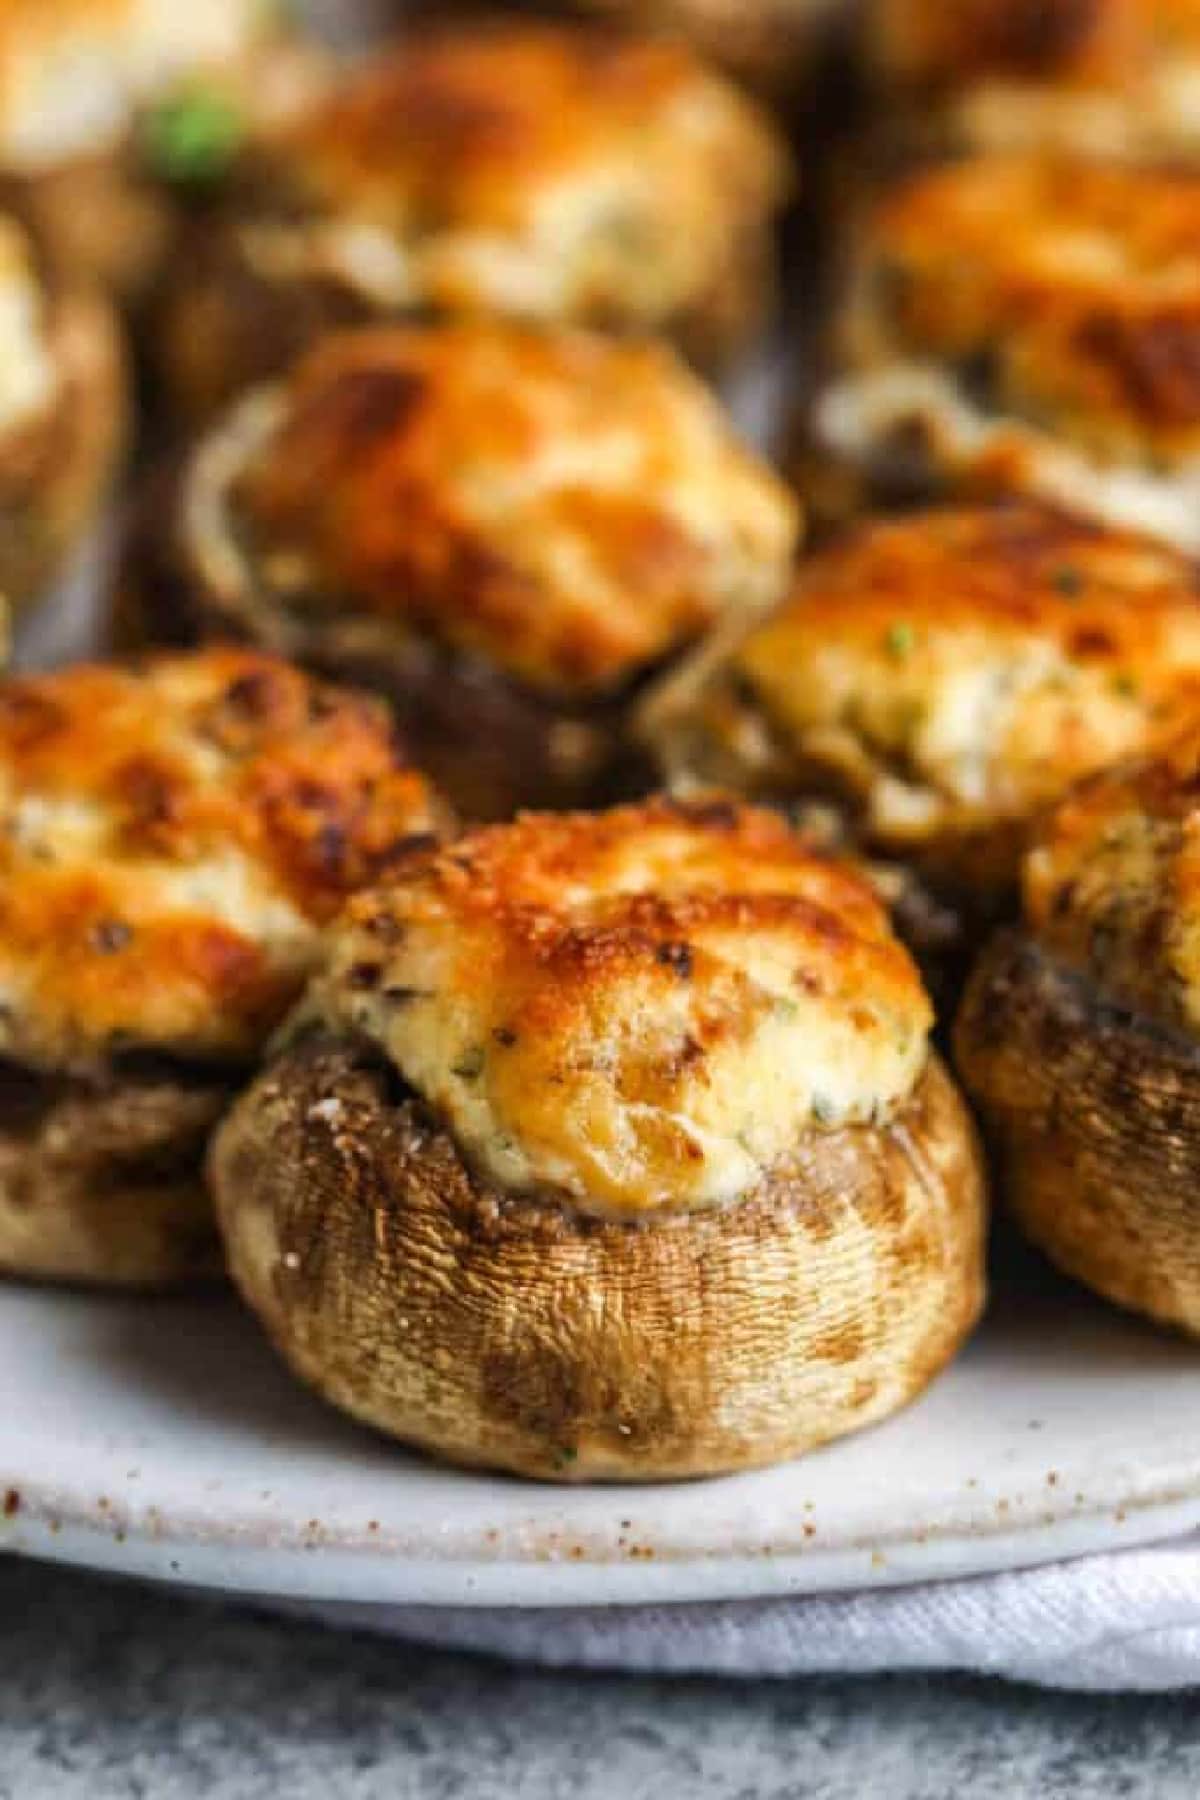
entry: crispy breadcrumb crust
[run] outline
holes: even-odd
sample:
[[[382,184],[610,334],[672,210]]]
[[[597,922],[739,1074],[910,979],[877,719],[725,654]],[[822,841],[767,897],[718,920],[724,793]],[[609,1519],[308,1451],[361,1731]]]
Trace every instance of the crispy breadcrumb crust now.
[[[601,795],[623,750],[623,720],[631,692],[718,621],[753,616],[784,593],[799,529],[798,506],[784,483],[736,435],[715,400],[669,349],[578,332],[486,322],[364,330],[327,338],[278,387],[251,395],[198,444],[169,495],[150,499],[126,559],[120,629],[126,642],[183,632],[234,634],[387,692],[416,755],[468,816],[505,817],[522,804],[572,804]]]
[[[701,361],[720,361],[750,340],[772,299],[771,217],[786,196],[791,174],[782,141],[753,103],[678,45],[617,37],[593,27],[511,22],[430,29],[374,59],[247,164],[224,225],[209,226],[170,294],[161,317],[162,366],[182,405],[195,414],[283,366],[323,324],[418,314],[494,315],[668,334]]]
[[[881,92],[908,109],[910,131],[919,138],[975,147],[1072,149],[1115,158],[1190,157],[1200,148],[1200,109],[1195,96],[1200,63],[1200,9],[1194,0],[1034,0],[879,0],[864,13],[865,56]]]
[[[292,1026],[369,1039],[451,1128],[464,1155],[500,1187],[558,1192],[583,1209],[623,1217],[729,1201],[755,1185],[801,1129],[886,1119],[905,1101],[924,1064],[932,1012],[914,967],[870,887],[848,868],[804,845],[776,814],[724,803],[651,801],[601,814],[529,815],[409,858],[385,886],[355,896],[329,936],[326,961]]]
[[[351,889],[376,874],[407,835],[429,831],[440,815],[428,785],[399,756],[386,716],[374,701],[324,687],[277,660],[231,647],[129,667],[92,665],[0,683],[0,1047],[5,1055],[46,1070],[93,1069],[131,1046],[219,1059],[251,1056],[300,985],[314,957],[317,932]]]
[[[1039,813],[1077,778],[1161,739],[1200,703],[1200,572],[1194,562],[1146,540],[1024,504],[928,511],[865,524],[803,563],[791,597],[769,618],[701,653],[645,701],[640,726],[673,784],[723,784],[753,797],[792,801],[825,794],[847,809],[852,836],[874,853],[909,860],[934,879],[996,900],[1013,890],[1024,841]]]

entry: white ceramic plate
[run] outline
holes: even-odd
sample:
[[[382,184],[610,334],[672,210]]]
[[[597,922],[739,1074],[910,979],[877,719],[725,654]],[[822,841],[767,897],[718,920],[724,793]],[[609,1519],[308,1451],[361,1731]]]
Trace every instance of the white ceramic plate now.
[[[701,1600],[855,1588],[1010,1567],[1176,1534],[1200,1524],[1200,1385],[1195,1347],[1129,1322],[1064,1287],[1002,1301],[962,1360],[913,1408],[882,1427],[787,1466],[756,1475],[669,1486],[559,1489],[442,1469],[342,1420],[297,1386],[230,1299],[117,1300],[17,1287],[0,1288],[0,1542],[15,1551],[195,1584],[312,1601],[545,1606]]]

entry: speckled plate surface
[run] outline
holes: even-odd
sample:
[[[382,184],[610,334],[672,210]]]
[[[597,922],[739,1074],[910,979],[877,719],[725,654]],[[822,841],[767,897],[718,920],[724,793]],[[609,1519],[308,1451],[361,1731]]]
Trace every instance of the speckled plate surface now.
[[[913,1408],[881,1427],[792,1464],[759,1474],[673,1486],[559,1489],[442,1469],[344,1421],[296,1386],[231,1299],[118,1300],[12,1286],[0,1290],[0,1542],[11,1551],[279,1598],[358,1602],[545,1606],[678,1601],[831,1591],[1013,1567],[1172,1535],[1200,1525],[1200,1367],[1194,1347],[1126,1320],[1066,1288],[1040,1284],[1037,1292],[1004,1296],[965,1355]]]

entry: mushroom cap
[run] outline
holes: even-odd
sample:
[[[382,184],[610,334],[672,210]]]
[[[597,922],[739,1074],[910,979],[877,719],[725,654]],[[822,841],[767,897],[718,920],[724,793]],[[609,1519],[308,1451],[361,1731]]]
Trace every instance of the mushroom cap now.
[[[750,1198],[725,1208],[656,1215],[645,1221],[591,1218],[557,1201],[506,1193],[471,1175],[453,1140],[361,1044],[313,1039],[285,1052],[236,1105],[215,1140],[211,1174],[232,1278],[294,1371],[336,1405],[377,1428],[453,1461],[555,1480],[646,1480],[710,1474],[778,1461],[886,1416],[916,1395],[960,1347],[983,1302],[984,1177],[969,1118],[943,1068],[933,1059],[890,1125],[798,1134],[794,1152]]]
[[[650,802],[601,815],[531,816],[407,859],[386,884],[356,900],[332,931],[328,964],[288,1026],[266,1071],[236,1105],[215,1138],[210,1167],[230,1268],[244,1295],[295,1369],[336,1404],[398,1436],[452,1458],[551,1478],[675,1476],[751,1466],[792,1454],[895,1409],[951,1356],[977,1314],[982,1294],[983,1174],[967,1112],[928,1045],[929,1001],[869,887],[795,838],[777,816],[719,803]]]
[[[1001,935],[987,948],[968,987],[954,1033],[957,1062],[997,1145],[1010,1205],[1030,1236],[1070,1273],[1120,1303],[1200,1334],[1200,860],[1200,732],[1193,724],[1161,751],[1086,780],[1045,819],[1024,865],[1024,927]]]
[[[1122,1306],[1200,1336],[1200,1055],[1194,1042],[1106,1000],[1091,984],[1026,935],[1006,931],[988,945],[969,982],[954,1030],[955,1063],[983,1121],[1007,1206],[1028,1237],[1066,1273]]]

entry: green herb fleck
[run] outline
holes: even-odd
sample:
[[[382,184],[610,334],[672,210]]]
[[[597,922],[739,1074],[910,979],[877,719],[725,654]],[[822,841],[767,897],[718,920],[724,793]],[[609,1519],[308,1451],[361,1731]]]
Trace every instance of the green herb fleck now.
[[[828,1097],[819,1093],[814,1093],[811,1102],[811,1108],[813,1116],[820,1125],[832,1125],[837,1119],[837,1108],[834,1102]]]
[[[897,621],[890,626],[886,635],[885,643],[888,654],[900,661],[910,655],[915,645],[915,634],[913,626],[905,621]]]
[[[209,187],[227,175],[243,144],[246,130],[243,112],[228,96],[207,89],[192,89],[165,101],[148,112],[142,127],[143,155],[154,174],[161,180],[182,186]]]
[[[1052,583],[1057,592],[1065,598],[1075,598],[1084,590],[1084,578],[1080,571],[1071,565],[1062,565],[1053,572]]]
[[[453,1074],[463,1081],[476,1081],[483,1072],[486,1059],[483,1047],[477,1045],[469,1047],[452,1067]]]
[[[1129,672],[1119,672],[1112,677],[1111,685],[1113,693],[1120,697],[1130,699],[1136,697],[1138,690],[1138,686],[1134,677]]]
[[[571,1446],[564,1446],[558,1450],[555,1460],[555,1466],[559,1469],[564,1469],[574,1464],[578,1459],[578,1450]]]

